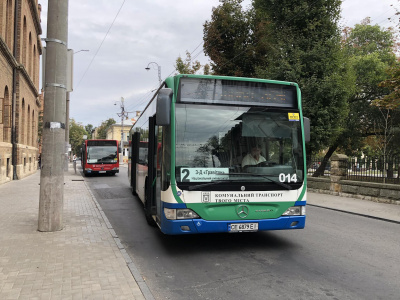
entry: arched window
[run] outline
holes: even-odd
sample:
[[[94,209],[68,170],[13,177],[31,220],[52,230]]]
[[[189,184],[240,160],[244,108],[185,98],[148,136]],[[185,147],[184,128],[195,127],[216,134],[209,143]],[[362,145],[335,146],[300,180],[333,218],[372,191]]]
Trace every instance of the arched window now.
[[[6,27],[5,34],[5,39],[6,43],[11,51],[12,51],[12,46],[13,26],[13,17],[12,0],[7,0],[6,7],[6,16],[5,23]]]
[[[33,76],[32,80],[35,85],[36,85],[37,75],[38,74],[37,65],[36,49],[36,45],[34,45],[33,50]]]
[[[35,112],[33,109],[32,114],[32,140],[31,145],[34,146],[35,146],[36,130],[35,131],[36,127]]]
[[[0,95],[0,124],[3,124],[3,119],[4,103],[4,97],[1,97]]]
[[[27,25],[26,18],[24,15],[23,25],[23,29],[22,46],[22,62],[25,67],[26,70],[27,68]]]
[[[26,125],[26,114],[25,99],[22,99],[22,106],[21,119],[20,123],[21,129],[21,144],[25,144],[26,138],[25,140],[26,129],[25,131]]]
[[[32,50],[33,52],[32,47],[32,35],[30,31],[29,36],[29,41],[28,58],[28,70],[27,70],[29,75],[32,76]]]
[[[3,142],[11,142],[11,104],[10,97],[7,85],[5,88],[3,104]]]
[[[31,139],[31,129],[30,125],[31,123],[30,114],[31,116],[30,109],[30,105],[28,105],[28,109],[27,116],[28,114],[27,126],[28,130],[27,131],[27,144],[28,146]]]
[[[3,5],[3,2],[6,3],[3,1],[1,1],[0,4],[0,31],[1,35],[3,32],[4,16],[3,7],[4,9]]]

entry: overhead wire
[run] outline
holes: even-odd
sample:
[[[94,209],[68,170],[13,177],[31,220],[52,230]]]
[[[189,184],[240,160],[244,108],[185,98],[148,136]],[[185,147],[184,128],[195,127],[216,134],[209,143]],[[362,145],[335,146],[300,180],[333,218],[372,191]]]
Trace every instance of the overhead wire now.
[[[123,1],[117,13],[114,18],[105,35],[102,41],[96,51],[95,54],[89,64],[81,78],[78,83],[76,87],[76,89],[78,88],[83,79],[86,75],[96,57],[100,50],[109,33],[115,22],[122,9],[123,5],[125,4],[126,0],[123,0]]]

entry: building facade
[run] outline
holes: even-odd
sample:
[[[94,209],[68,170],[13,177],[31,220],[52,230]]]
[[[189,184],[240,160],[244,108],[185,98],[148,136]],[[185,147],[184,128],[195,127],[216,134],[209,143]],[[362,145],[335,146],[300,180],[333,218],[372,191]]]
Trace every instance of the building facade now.
[[[41,7],[37,0],[0,0],[0,184],[11,180],[20,179],[36,172],[38,165],[38,140],[39,112],[42,107],[39,92],[40,55],[42,54],[42,46],[40,38],[41,31],[40,17]]]
[[[112,125],[107,128],[106,135],[106,139],[113,140],[118,140],[120,144],[122,139],[123,142],[122,154],[120,157],[120,162],[122,163],[126,163],[128,162],[129,150],[129,143],[128,139],[130,130],[132,126],[132,121],[127,119],[124,123],[124,127],[123,128],[121,123],[117,123]],[[122,134],[123,132],[123,137],[121,140]]]

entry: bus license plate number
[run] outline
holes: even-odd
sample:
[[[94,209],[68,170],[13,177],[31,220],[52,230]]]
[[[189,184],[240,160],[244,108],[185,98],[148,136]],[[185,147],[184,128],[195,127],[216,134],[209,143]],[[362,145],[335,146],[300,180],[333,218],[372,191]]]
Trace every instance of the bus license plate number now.
[[[231,232],[252,231],[257,231],[258,229],[258,223],[237,223],[235,224],[230,224],[228,228],[228,231]]]

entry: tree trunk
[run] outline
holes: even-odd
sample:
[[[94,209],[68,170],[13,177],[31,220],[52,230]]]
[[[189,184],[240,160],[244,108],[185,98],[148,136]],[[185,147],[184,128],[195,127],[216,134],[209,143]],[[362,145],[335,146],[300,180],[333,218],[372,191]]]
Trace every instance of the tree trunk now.
[[[328,162],[330,158],[336,149],[338,148],[339,144],[338,142],[335,142],[328,150],[323,159],[320,165],[317,169],[312,176],[313,177],[319,177],[324,175],[324,172]]]

